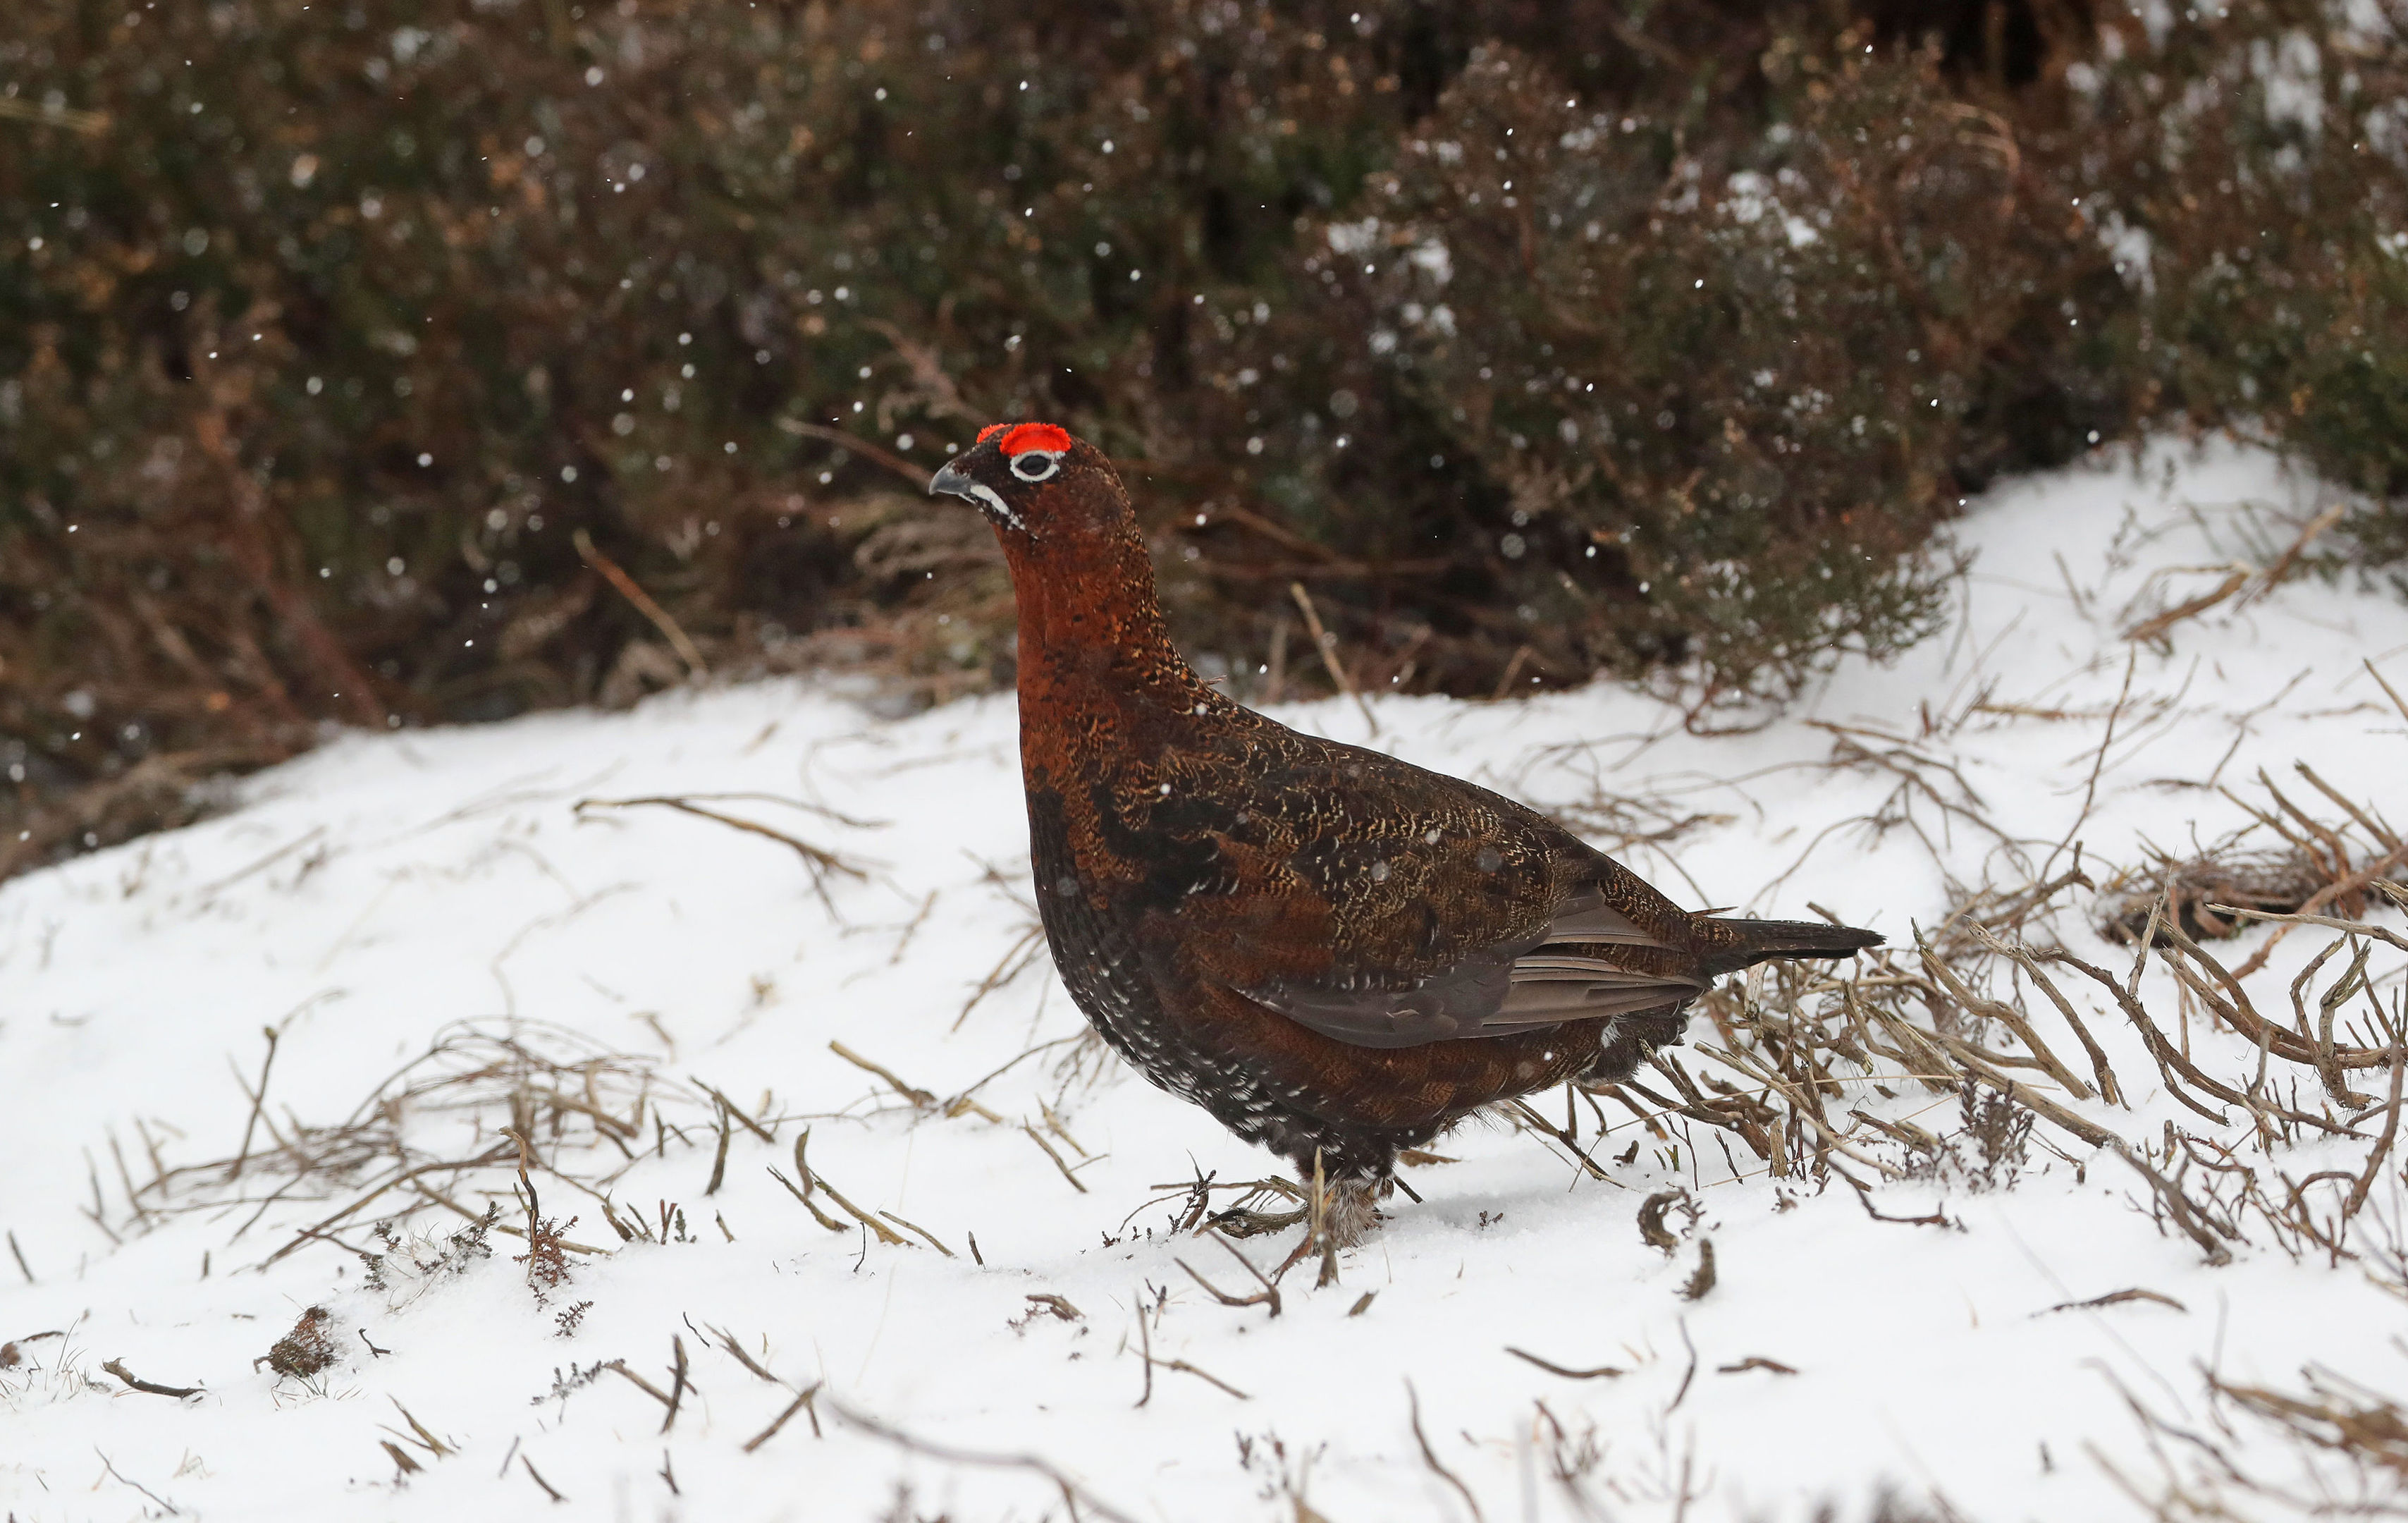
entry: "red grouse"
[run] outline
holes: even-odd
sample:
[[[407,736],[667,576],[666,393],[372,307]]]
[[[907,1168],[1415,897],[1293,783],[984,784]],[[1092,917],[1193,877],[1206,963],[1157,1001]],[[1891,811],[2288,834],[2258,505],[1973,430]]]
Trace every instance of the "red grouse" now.
[[[1686,1008],[1715,978],[1775,957],[1844,957],[1882,938],[1834,925],[1726,919],[1688,912],[1551,819],[1495,793],[1381,754],[1295,732],[1216,693],[1194,674],[1170,641],[1126,491],[1103,453],[1049,424],[990,426],[930,484],[978,504],[1001,539],[1016,595],[1021,739],[1036,888],[1052,955],[1074,1000],[1107,1041],[1155,1085],[1203,1107],[1234,1132],[1332,1182],[1325,1227],[1334,1242],[1359,1238],[1398,1157],[1487,1105],[1576,1079],[1612,1084],[1684,1030]]]

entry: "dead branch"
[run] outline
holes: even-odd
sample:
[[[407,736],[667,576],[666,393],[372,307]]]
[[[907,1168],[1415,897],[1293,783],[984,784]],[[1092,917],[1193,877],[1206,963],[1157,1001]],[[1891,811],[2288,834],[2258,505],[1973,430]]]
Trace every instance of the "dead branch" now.
[[[2280,913],[2241,907],[2214,904],[2207,907],[2217,912],[2264,921],[2321,927],[2377,940],[2408,953],[2408,941],[2386,929],[2359,921],[2309,913]]]
[[[1153,1357],[1147,1347],[1141,1350],[1141,1357],[1149,1370],[1156,1368],[1195,1375],[1240,1401],[1252,1400],[1246,1393],[1184,1359],[1163,1359]],[[1143,1312],[1140,1311],[1140,1327],[1142,1335],[1144,1325]]]
[[[276,1055],[279,1037],[275,1027],[265,1027],[262,1030],[268,1045],[258,1081],[251,1097],[252,1104],[244,1130],[242,1141],[235,1159],[228,1169],[226,1176],[229,1180],[238,1178],[249,1157],[251,1143],[263,1109],[269,1078]]]
[[[708,677],[708,666],[697,648],[677,622],[625,570],[595,546],[587,531],[581,526],[573,531],[572,539],[580,557],[597,571],[668,640],[695,679]]]
[[[1435,1454],[1422,1427],[1417,1394],[1409,1379],[1406,1383],[1409,1399],[1409,1408],[1412,1430],[1426,1463],[1458,1494],[1472,1516],[1473,1523],[1484,1523],[1484,1518],[1475,1498],[1461,1479],[1443,1466]]]
[[[826,1194],[843,1210],[887,1245],[910,1245],[909,1240],[902,1237],[883,1223],[854,1205],[825,1179],[818,1179],[815,1186]]]
[[[1014,980],[1045,947],[1041,924],[1031,924],[1007,950],[970,994],[951,1028],[957,1031],[968,1015],[986,996]]]
[[[707,819],[787,845],[801,857],[810,874],[811,885],[824,906],[834,914],[834,906],[825,890],[824,877],[830,872],[866,881],[867,871],[839,855],[767,826],[702,807],[684,797],[661,796],[616,799],[579,799],[572,811],[581,818],[588,809],[615,809],[652,806],[665,807]]]
[[[2295,539],[2264,571],[2258,584],[2241,599],[2236,611],[2268,596],[2287,578],[2295,565],[2318,538],[2340,522],[2347,510],[2347,502],[2336,502],[2309,521]]]
[[[1208,1236],[1222,1246],[1245,1268],[1261,1287],[1259,1294],[1244,1298],[1233,1297],[1222,1291],[1182,1260],[1173,1260],[1222,1305],[1238,1308],[1267,1304],[1271,1317],[1280,1316],[1283,1307],[1280,1293],[1275,1283],[1261,1272],[1233,1243],[1217,1232],[1208,1232]]]
[[[691,1081],[706,1094],[710,1096],[736,1120],[741,1123],[759,1139],[775,1146],[775,1135],[753,1119],[725,1096],[724,1092],[700,1081],[697,1076]]]
[[[2364,1205],[2384,1163],[2389,1156],[2398,1132],[2402,1097],[2403,1069],[2408,1069],[2408,1044],[2401,1041],[2401,1033],[2394,1032],[2388,1101],[2386,1108],[2384,1128],[2370,1153],[2363,1173],[2356,1180],[2343,1208],[2343,1220],[2352,1219]]]
[[[1036,1456],[988,1453],[963,1449],[916,1437],[830,1397],[827,1403],[837,1417],[847,1425],[904,1450],[951,1463],[984,1468],[1016,1470],[1036,1473],[1054,1485],[1073,1511],[1081,1507],[1107,1523],[1139,1523],[1132,1516],[1103,1501],[1053,1463]]]
[[[1358,690],[1339,656],[1336,639],[1324,627],[1315,605],[1301,581],[1291,581],[1290,593],[1301,611],[1324,666],[1334,682],[1357,707],[1372,735],[1380,734],[1380,727],[1366,698]]]
[[[2039,1316],[2071,1310],[2101,1308],[2109,1306],[2144,1300],[2168,1306],[2179,1312],[2187,1313],[2186,1305],[2172,1297],[2143,1288],[2133,1287],[2112,1292],[2086,1300],[2058,1303],[2032,1315]]]
[[[2296,912],[2302,915],[2314,914],[2345,896],[2361,893],[2377,880],[2408,862],[2408,843],[2402,843],[2334,881],[2300,905]],[[2273,949],[2289,932],[2291,927],[2284,925],[2234,971],[2235,977],[2245,977],[2264,967]]]
[[[2058,1011],[2084,1047],[2098,1082],[2100,1097],[2112,1104],[2126,1105],[2120,1086],[2104,1053],[2072,1006],[2041,967],[2029,948],[2005,942],[1985,927],[1968,922],[1968,929],[1985,948],[2017,962]]]
[[[134,1375],[119,1358],[104,1361],[100,1368],[115,1376],[132,1389],[139,1392],[178,1399],[187,1398],[204,1393],[204,1387],[176,1387],[146,1381]]]
[[[67,108],[62,105],[37,105],[28,100],[8,97],[0,100],[0,119],[57,127],[93,137],[103,136],[109,130],[111,119],[108,113]]]
[[[743,1445],[743,1452],[752,1454],[775,1436],[797,1411],[810,1411],[814,1436],[822,1436],[813,1400],[822,1388],[820,1383],[815,1385],[796,1395],[795,1399],[767,1428]]]
[[[767,1171],[771,1176],[786,1187],[806,1208],[822,1227],[833,1232],[843,1232],[848,1230],[843,1224],[830,1217],[819,1209],[803,1188],[772,1166]]]
[[[1525,1127],[1555,1140],[1570,1152],[1573,1159],[1591,1179],[1621,1187],[1626,1187],[1604,1171],[1578,1143],[1576,1139],[1567,1130],[1548,1121],[1521,1099],[1505,1101],[1503,1108]]]
[[[1087,1187],[1079,1179],[1060,1155],[1034,1128],[1024,1122],[1021,1128],[1045,1154],[1057,1169],[1078,1192],[1083,1194],[1089,1193]]]
[[[1503,1351],[1550,1372],[1565,1378],[1579,1380],[1604,1378],[1618,1378],[1627,1372],[1616,1367],[1603,1366],[1586,1370],[1576,1370],[1560,1365],[1519,1348],[1509,1345]]]
[[[2126,630],[2123,637],[2127,641],[2137,643],[2157,640],[2174,625],[2209,611],[2239,592],[2251,579],[2255,572],[2244,567],[2235,567],[2229,571],[2224,581],[2214,589],[2165,611]]]
[[[1998,1021],[2014,1034],[2048,1075],[2077,1099],[2086,1100],[2094,1097],[2089,1085],[2071,1072],[2044,1043],[2020,1012],[2001,1002],[1974,996],[1918,932],[1916,944],[1926,970],[1967,1012]],[[1999,944],[1977,926],[1969,928],[1994,949]]]
[[[916,1108],[925,1109],[935,1106],[936,1097],[931,1093],[907,1084],[888,1069],[855,1053],[839,1042],[831,1040],[828,1044],[829,1049],[840,1057],[881,1079]]]
[[[872,443],[838,428],[781,416],[775,423],[781,430],[800,437],[812,438],[839,445],[885,468],[911,484],[915,491],[924,492],[933,474]]]
[[[958,1256],[924,1228],[910,1222],[889,1211],[880,1211],[882,1216],[916,1234],[937,1249],[944,1257],[953,1258]]]

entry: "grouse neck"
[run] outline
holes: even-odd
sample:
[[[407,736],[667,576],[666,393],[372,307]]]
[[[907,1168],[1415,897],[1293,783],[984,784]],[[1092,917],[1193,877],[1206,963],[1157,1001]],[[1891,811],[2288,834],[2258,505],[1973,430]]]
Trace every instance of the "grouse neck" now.
[[[1152,566],[1133,528],[1125,533],[1085,540],[1025,543],[1004,540],[1018,614],[1018,685],[1025,713],[1031,705],[1070,705],[1075,711],[1133,705],[1188,714],[1218,698],[1194,673],[1171,641],[1159,608]]]

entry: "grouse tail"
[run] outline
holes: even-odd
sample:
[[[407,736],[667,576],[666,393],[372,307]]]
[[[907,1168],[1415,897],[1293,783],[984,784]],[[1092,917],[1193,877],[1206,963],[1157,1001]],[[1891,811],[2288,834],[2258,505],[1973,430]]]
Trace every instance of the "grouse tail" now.
[[[1885,942],[1877,932],[1825,923],[1699,917],[1698,923],[1701,968],[1711,977],[1736,972],[1768,960],[1790,958],[1839,958]]]

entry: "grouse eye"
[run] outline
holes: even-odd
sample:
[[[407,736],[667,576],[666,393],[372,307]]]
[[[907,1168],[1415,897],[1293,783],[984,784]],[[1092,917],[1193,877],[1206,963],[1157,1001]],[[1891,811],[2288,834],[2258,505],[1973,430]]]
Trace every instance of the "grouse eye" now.
[[[1039,482],[1049,479],[1057,472],[1060,457],[1056,453],[1031,450],[1010,457],[1010,467],[1015,478],[1029,482]]]

